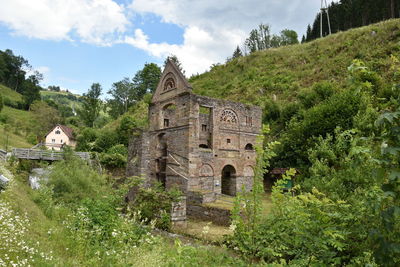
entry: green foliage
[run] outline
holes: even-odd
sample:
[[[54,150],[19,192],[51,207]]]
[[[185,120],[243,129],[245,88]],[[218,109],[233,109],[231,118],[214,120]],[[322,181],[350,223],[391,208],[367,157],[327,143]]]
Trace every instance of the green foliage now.
[[[319,137],[314,148],[309,150],[309,159],[312,164],[309,173],[303,174],[303,181],[296,185],[291,192],[285,194],[282,189],[286,182],[296,173],[290,169],[274,187],[272,197],[273,204],[271,213],[261,220],[259,224],[251,231],[242,227],[236,227],[233,239],[230,244],[246,256],[261,258],[268,263],[283,263],[297,265],[356,265],[375,264],[376,247],[370,238],[369,233],[380,225],[379,218],[379,212],[375,209],[381,205],[384,195],[379,186],[383,180],[371,178],[375,171],[379,166],[378,162],[372,158],[372,152],[369,148],[372,140],[366,140],[357,136],[355,131],[342,131],[336,129],[334,138],[329,135],[325,138]],[[399,240],[397,236],[398,230],[393,229],[391,242]],[[394,253],[390,261],[395,262]]]
[[[380,128],[381,132],[381,148],[379,160],[381,167],[377,174],[377,179],[385,179],[381,188],[384,192],[384,197],[382,203],[377,209],[380,215],[380,227],[375,228],[372,232],[373,243],[376,244],[376,248],[375,255],[379,263],[386,264],[389,262],[388,266],[397,266],[400,262],[400,186],[400,133],[400,110],[399,106],[400,100],[400,94],[397,100],[397,105],[393,106],[397,109],[390,112],[386,112],[381,115],[376,122],[376,126]]]
[[[4,104],[2,95],[0,93],[0,113],[2,111]]]
[[[264,148],[264,135],[269,132],[269,127],[264,124],[262,135],[259,136],[255,147],[257,154],[256,166],[254,170],[253,187],[251,192],[245,192],[243,187],[242,192],[237,195],[232,213],[232,225],[231,227],[235,229],[234,235],[228,240],[228,244],[238,250],[245,253],[242,248],[246,250],[246,256],[256,256],[249,248],[245,248],[245,244],[250,247],[257,246],[256,241],[258,228],[261,221],[261,213],[262,209],[261,202],[261,196],[264,192],[262,182],[267,167],[269,167],[269,160],[276,155],[272,150],[277,143],[270,143]]]
[[[100,97],[102,89],[100,84],[98,83],[93,83],[87,93],[82,95],[82,108],[81,108],[77,110],[78,114],[87,127],[94,127],[94,123],[95,121],[98,117],[100,113],[102,102],[99,97]]]
[[[258,29],[253,29],[250,33],[248,38],[246,39],[244,44],[247,49],[252,53],[256,51],[265,50],[265,49],[274,48],[282,46],[294,44],[298,44],[298,36],[296,32],[292,30],[286,29],[282,30],[279,36],[277,35],[271,35],[271,29],[270,25],[266,24],[260,24]]]
[[[104,192],[106,183],[106,178],[93,170],[88,166],[86,162],[71,155],[69,160],[58,162],[53,165],[49,179],[49,184],[53,189],[55,199],[67,203],[77,203],[86,198],[91,198],[93,199]]]
[[[128,203],[128,209],[132,212],[138,216],[147,223],[150,223],[154,225],[158,228],[168,230],[171,226],[171,219],[170,214],[172,206],[172,202],[179,200],[181,194],[179,190],[173,189],[166,191],[160,184],[156,184],[150,187],[143,186],[143,180],[140,178],[136,178],[132,181],[134,181],[135,187],[131,191],[133,194],[133,200]]]
[[[391,18],[398,18],[399,16],[398,11],[400,4],[397,0],[342,0],[340,1],[333,1],[329,4],[328,8],[331,24],[331,29],[333,33],[340,31],[345,31],[349,29],[364,26]],[[306,40],[309,41],[320,37],[320,13],[317,13],[312,27],[308,25]],[[324,15],[323,20],[323,27],[322,31],[324,36],[329,33],[328,24]]]
[[[99,152],[103,152],[108,150],[110,148],[119,143],[118,140],[119,140],[118,135],[115,131],[106,129],[100,130],[93,146],[93,151]]]
[[[122,168],[126,166],[127,160],[127,153],[128,155],[127,149],[123,144],[119,144],[114,146],[107,150],[107,152],[103,153],[100,154],[100,162],[105,166],[109,168]]]
[[[81,151],[92,151],[92,150],[94,146],[94,142],[95,142],[98,135],[98,131],[92,128],[87,127],[80,131],[80,132],[77,137],[77,143],[76,150]]]
[[[55,125],[60,123],[61,119],[59,114],[57,110],[46,103],[41,101],[36,101],[31,104],[30,110],[31,109],[33,120],[31,123],[31,132],[34,133],[39,140],[42,140],[45,136]]]

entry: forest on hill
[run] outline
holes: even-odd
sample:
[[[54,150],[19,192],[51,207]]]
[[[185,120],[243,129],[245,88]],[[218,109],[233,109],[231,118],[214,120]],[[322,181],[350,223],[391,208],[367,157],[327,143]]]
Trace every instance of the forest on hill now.
[[[207,224],[200,235],[201,242],[185,244],[155,235],[154,227],[171,231],[170,214],[171,205],[180,195],[179,191],[140,187],[134,204],[123,201],[128,189],[143,183],[140,179],[124,176],[128,141],[133,129],[146,129],[148,105],[161,73],[160,67],[153,63],[146,63],[140,71],[113,84],[109,91],[110,98],[104,102],[101,98],[103,87],[96,82],[80,97],[67,95],[68,101],[60,96],[56,85],[30,103],[30,88],[28,77],[2,73],[0,90],[5,105],[0,105],[0,123],[3,132],[33,143],[39,141],[45,128],[61,122],[73,128],[78,142],[76,149],[96,154],[108,172],[100,173],[67,152],[66,160],[52,165],[48,182],[35,192],[26,185],[29,171],[34,167],[45,165],[13,160],[0,165],[0,174],[13,178],[10,187],[0,188],[0,242],[8,245],[0,247],[0,266],[4,263],[75,266],[127,266],[132,265],[155,266],[242,266],[255,265],[336,266],[399,266],[400,260],[400,20],[393,19],[360,28],[353,29],[301,44],[291,42],[277,48],[257,49],[245,57],[239,53],[225,64],[213,66],[210,71],[190,78],[194,93],[263,107],[263,131],[260,139],[253,191],[237,195],[233,208],[230,234],[212,245],[204,237],[210,228]],[[270,209],[266,213],[262,204],[264,175],[275,166],[289,169],[276,184],[271,195]],[[75,104],[77,112],[62,112]],[[280,41],[293,34],[289,31],[282,33]],[[295,186],[288,190],[286,184],[294,180]]]
[[[341,0],[336,2],[332,2],[328,5],[327,12],[329,13],[331,30],[333,34],[340,31],[345,31],[349,29],[360,27],[386,20],[400,17],[400,0]],[[308,41],[316,39],[320,37],[321,14],[317,14],[314,21],[307,29],[306,36],[303,36],[302,41]],[[329,27],[326,14],[324,12],[322,19],[323,28],[322,29],[323,36],[329,35]]]

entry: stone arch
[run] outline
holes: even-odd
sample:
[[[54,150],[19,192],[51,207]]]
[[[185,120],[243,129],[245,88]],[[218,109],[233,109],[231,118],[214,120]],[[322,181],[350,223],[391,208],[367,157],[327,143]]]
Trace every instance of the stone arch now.
[[[254,170],[252,166],[248,165],[249,166],[245,166],[243,173],[244,176],[247,177],[254,177]]]
[[[201,168],[200,169],[200,173],[199,173],[201,177],[209,177],[214,176],[214,171],[212,167],[208,164],[203,164]]]
[[[167,91],[171,90],[176,89],[176,79],[175,75],[171,72],[170,72],[166,74],[163,81],[163,91]]]
[[[253,151],[254,149],[254,148],[253,144],[249,143],[247,145],[246,143],[245,150],[248,151]]]
[[[224,194],[234,196],[236,195],[236,170],[234,166],[230,165],[225,165],[222,170],[221,175],[221,193]]]

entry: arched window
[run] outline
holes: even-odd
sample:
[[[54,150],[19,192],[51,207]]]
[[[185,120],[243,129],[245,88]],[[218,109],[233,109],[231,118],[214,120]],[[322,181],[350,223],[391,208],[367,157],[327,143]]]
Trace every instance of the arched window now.
[[[176,88],[176,80],[174,74],[170,72],[170,73],[167,74],[164,79],[165,79],[163,85],[163,90],[166,91],[171,90]]]
[[[58,129],[57,131],[56,129],[55,134],[60,134],[61,133]]]
[[[246,143],[245,150],[249,151],[253,151],[254,149],[253,145],[250,143],[248,143],[247,145]]]
[[[200,171],[199,173],[201,177],[210,177],[214,176],[214,172],[212,167],[208,164],[203,164],[201,168],[200,167]]]
[[[227,109],[225,111],[224,109],[220,117],[220,121],[222,122],[235,124],[238,123],[237,115],[236,114],[233,110]]]

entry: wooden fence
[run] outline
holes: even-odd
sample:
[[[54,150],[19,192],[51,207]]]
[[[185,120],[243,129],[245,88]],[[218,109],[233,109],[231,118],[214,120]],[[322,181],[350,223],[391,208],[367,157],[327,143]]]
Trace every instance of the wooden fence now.
[[[29,149],[14,148],[12,151],[12,155],[17,158],[19,159],[40,160],[47,160],[51,161],[62,160],[64,159],[64,152],[60,151],[45,150]],[[82,159],[86,160],[90,160],[90,154],[87,152],[74,152],[74,154]]]

